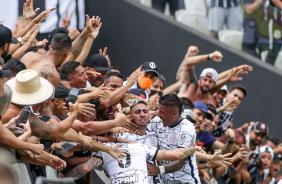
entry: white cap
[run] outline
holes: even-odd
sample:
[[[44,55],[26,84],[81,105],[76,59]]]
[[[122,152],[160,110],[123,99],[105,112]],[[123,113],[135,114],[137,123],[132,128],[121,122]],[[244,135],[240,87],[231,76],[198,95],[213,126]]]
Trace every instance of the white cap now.
[[[259,156],[264,152],[269,152],[271,154],[272,158],[273,161],[274,156],[274,152],[272,148],[271,147],[266,145],[267,146],[263,146],[259,148],[260,150],[260,155]]]
[[[203,70],[200,76],[200,78],[203,77],[211,77],[215,82],[216,83],[218,78],[218,74],[217,71],[212,68],[207,68]],[[208,75],[206,74],[212,74],[212,76]]]
[[[228,91],[228,89],[226,85],[225,85],[221,87],[220,90],[221,91],[225,91],[227,95]]]

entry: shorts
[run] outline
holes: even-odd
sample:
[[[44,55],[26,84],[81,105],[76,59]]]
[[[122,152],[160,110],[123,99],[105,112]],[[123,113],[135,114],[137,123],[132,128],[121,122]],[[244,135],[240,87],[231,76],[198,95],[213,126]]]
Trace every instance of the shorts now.
[[[226,22],[227,28],[227,29],[232,30],[242,30],[243,26],[243,14],[242,10],[240,6],[235,7],[226,8],[218,7],[211,7],[209,11],[209,31],[218,32],[223,29],[223,26]]]

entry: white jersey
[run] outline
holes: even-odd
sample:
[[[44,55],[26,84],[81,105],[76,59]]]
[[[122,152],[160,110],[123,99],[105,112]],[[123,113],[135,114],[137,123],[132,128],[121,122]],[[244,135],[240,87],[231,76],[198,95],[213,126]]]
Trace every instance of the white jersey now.
[[[246,136],[246,146],[249,150],[249,165],[253,165],[257,163],[256,162],[259,157],[260,153],[259,146],[256,146],[255,150],[250,150],[250,146],[249,135],[248,133]]]
[[[148,146],[158,148],[158,142],[156,134],[153,132],[146,132],[146,134],[144,135],[140,135],[133,133],[126,132],[121,136],[119,138],[136,141],[139,143],[144,144]],[[160,182],[160,176],[158,175],[156,176],[148,176],[148,183],[153,184],[161,183]],[[151,163],[157,165],[155,161],[148,161]]]
[[[162,122],[159,117],[155,117],[148,126],[148,131],[156,133],[158,138],[159,149],[171,150],[174,149],[188,147],[193,143],[195,143],[196,133],[193,124],[186,119],[181,119],[175,126],[171,127],[164,127]],[[163,183],[200,183],[198,168],[197,166],[195,153],[191,156],[186,157],[185,163],[182,169],[173,173],[163,173]],[[162,165],[166,165],[174,161],[162,161]]]
[[[148,184],[148,173],[147,169],[146,160],[154,161],[159,149],[151,147],[143,144],[137,143],[135,144],[123,144],[119,149],[128,151],[131,154],[122,160],[123,164],[118,163],[112,156],[107,153],[99,151],[94,153],[94,157],[95,156],[102,159],[103,165],[102,165],[109,175],[112,184]],[[106,146],[112,147],[116,144],[112,143],[107,143]]]

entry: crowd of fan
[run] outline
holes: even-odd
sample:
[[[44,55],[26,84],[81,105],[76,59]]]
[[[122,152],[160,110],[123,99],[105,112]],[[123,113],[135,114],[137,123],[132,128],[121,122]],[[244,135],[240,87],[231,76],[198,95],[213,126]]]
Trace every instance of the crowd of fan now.
[[[279,0],[200,0],[204,2],[196,1],[192,1],[192,3],[185,4],[185,2],[189,2],[189,0],[151,0],[152,8],[162,12],[165,12],[166,3],[169,5],[170,14],[174,17],[176,11],[180,9],[186,9],[190,10],[190,8],[184,6],[190,6],[194,4],[201,4],[203,11],[207,10],[208,22],[208,28],[211,36],[217,38],[218,38],[218,32],[224,29],[231,30],[244,31],[242,46],[242,50],[256,57],[261,58],[262,53],[267,53],[265,57],[265,62],[274,65],[278,54],[281,49],[282,41],[282,2]]]
[[[233,82],[242,80],[241,74],[247,74],[253,70],[251,66],[241,65],[219,73],[212,68],[204,69],[198,79],[194,71],[197,65],[209,60],[219,62],[223,59],[222,53],[218,51],[203,55],[198,55],[199,49],[195,46],[190,46],[179,67],[174,85],[166,86],[164,76],[160,74],[155,63],[147,60],[124,81],[124,77],[116,67],[112,65],[106,49],[88,57],[91,47],[99,32],[102,25],[100,17],[86,17],[85,28],[80,32],[75,28],[68,31],[69,17],[64,18],[64,28],[57,28],[50,33],[49,42],[47,39],[40,41],[35,39],[39,29],[39,25],[55,8],[45,10],[37,16],[33,6],[33,0],[27,0],[24,4],[24,21],[25,25],[13,32],[4,25],[0,24],[0,53],[1,57],[0,84],[0,113],[1,117],[0,130],[0,183],[35,183],[37,176],[44,176],[51,179],[69,177],[74,178],[76,183],[96,183],[95,172],[106,183],[278,183],[282,183],[280,174],[282,146],[277,138],[270,136],[267,124],[259,121],[247,123],[240,126],[233,119],[233,113],[247,95],[246,87],[238,84],[226,85]],[[18,123],[19,116],[24,108],[30,113],[26,123]],[[77,100],[72,102],[69,95],[76,96],[75,89],[79,90]],[[104,169],[101,173],[101,165]]]

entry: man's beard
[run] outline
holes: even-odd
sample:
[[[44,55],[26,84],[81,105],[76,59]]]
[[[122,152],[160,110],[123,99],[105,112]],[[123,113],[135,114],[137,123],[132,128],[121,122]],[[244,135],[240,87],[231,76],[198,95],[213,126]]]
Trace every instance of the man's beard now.
[[[200,88],[202,93],[205,94],[209,92],[210,91],[209,87],[208,90],[204,90],[203,87],[205,86],[201,87]]]
[[[250,140],[251,143],[256,146],[260,145],[262,143],[256,143],[256,141],[254,140]]]

